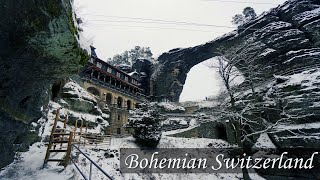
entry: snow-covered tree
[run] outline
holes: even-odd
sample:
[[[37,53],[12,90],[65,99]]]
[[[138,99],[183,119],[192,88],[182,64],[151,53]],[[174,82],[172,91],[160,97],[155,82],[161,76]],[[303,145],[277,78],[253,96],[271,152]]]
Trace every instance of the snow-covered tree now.
[[[236,14],[236,15],[232,17],[232,24],[236,25],[240,25],[244,24],[245,20],[245,17],[241,14]]]
[[[159,123],[165,119],[160,115],[158,110],[156,104],[152,103],[142,103],[144,104],[140,104],[140,107],[134,110],[130,111],[128,124],[125,126],[128,128],[132,128],[133,132],[133,136],[137,141],[139,143],[145,146],[152,147],[156,147],[158,144],[161,138],[161,123]]]
[[[122,64],[131,65],[136,61],[139,59],[144,58],[142,59],[154,60],[153,55],[150,48],[149,47],[145,47],[135,46],[134,48],[129,51],[125,51],[121,54],[118,54],[113,57],[114,58],[109,58],[108,61],[113,65],[117,66]]]
[[[243,10],[242,14],[236,14],[236,15],[232,17],[232,24],[240,26],[241,25],[247,22],[248,21],[249,21],[256,18],[257,14],[256,16],[255,10],[251,7],[247,7]]]
[[[251,7],[246,7],[245,9],[244,7],[243,13],[244,17],[248,20],[252,20],[252,19],[256,18],[257,14],[256,14],[254,9]]]

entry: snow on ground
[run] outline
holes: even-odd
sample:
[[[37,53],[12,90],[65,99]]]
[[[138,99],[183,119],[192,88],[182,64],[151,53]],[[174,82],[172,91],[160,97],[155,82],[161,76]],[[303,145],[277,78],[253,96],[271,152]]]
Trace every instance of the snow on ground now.
[[[162,107],[167,111],[178,111],[176,110],[181,111],[185,111],[185,108],[181,106],[177,105],[173,103],[167,102],[160,102],[162,103],[158,103],[158,106]]]
[[[33,126],[40,125],[39,131],[38,135],[42,138],[41,142],[34,143],[27,152],[17,153],[15,161],[3,169],[0,173],[0,179],[9,180],[36,180],[54,180],[61,179],[61,180],[73,178],[74,176],[78,176],[77,171],[73,166],[69,166],[64,170],[63,166],[58,166],[56,162],[48,162],[48,166],[43,169],[43,165],[47,148],[44,143],[48,141],[48,137],[50,136],[55,116],[55,111],[62,106],[57,103],[50,101],[47,111],[47,115],[39,119],[37,123]],[[51,153],[50,156],[53,159],[62,159],[65,154],[63,153]],[[98,126],[92,129],[88,129],[88,132],[95,133],[101,133],[101,125],[99,124]],[[59,114],[66,114],[68,110],[66,109],[61,109]],[[57,126],[63,127],[63,122],[58,120]],[[74,129],[74,127],[67,125],[66,129],[69,130]],[[66,149],[66,147],[62,145],[61,149]],[[57,145],[56,149],[60,148],[60,145]],[[77,132],[81,131],[78,127]],[[95,119],[97,117],[91,117]]]
[[[39,179],[52,180],[57,179],[61,180],[68,179],[82,179],[81,175],[76,169],[74,165],[69,165],[65,170],[54,162],[49,162],[47,168],[42,168],[46,150],[44,143],[46,136],[50,135],[55,114],[53,113],[54,109],[60,108],[59,104],[51,102],[49,106],[47,117],[40,118],[37,124],[41,125],[39,134],[42,138],[42,142],[35,143],[30,147],[29,151],[19,154],[14,162],[5,168],[0,173],[0,179],[9,180],[18,180],[23,179],[28,180]],[[172,180],[181,179],[185,180],[200,179],[208,180],[211,179],[239,179],[243,176],[240,174],[160,174],[156,173],[150,174],[122,174],[119,169],[120,168],[119,153],[120,148],[139,148],[133,137],[120,138],[112,137],[111,145],[84,146],[82,145],[78,147],[111,176],[117,180],[148,179],[161,179]],[[217,139],[193,138],[185,138],[169,137],[164,133],[158,147],[161,148],[209,148],[209,143],[211,148],[222,148],[231,147],[231,145],[225,141]],[[79,157],[76,161],[82,171],[88,176],[89,172],[90,162],[80,154]],[[108,179],[94,167],[92,179]],[[52,153],[50,158],[59,159],[63,158],[64,154],[65,153]],[[255,174],[251,174],[254,179],[263,179]],[[58,121],[58,126],[63,127],[63,122]],[[100,131],[99,127],[94,129],[98,132]],[[73,150],[72,154],[75,154],[76,150]],[[64,114],[64,109],[60,111]],[[68,126],[67,129],[74,128]]]
[[[120,166],[119,161],[119,148],[139,148],[135,142],[134,138],[130,137],[125,138],[112,138],[112,142],[110,146],[97,146],[93,148],[92,146],[79,147],[83,151],[95,162],[111,176],[117,180],[128,179],[161,179],[172,180],[181,179],[186,180],[201,179],[205,180],[214,179],[232,179],[237,180],[241,178],[242,174],[160,174],[156,173],[150,174],[121,174],[119,170]],[[62,172],[63,168],[55,165],[55,163],[49,163],[48,168],[42,169],[43,161],[45,155],[46,149],[43,143],[39,142],[31,146],[29,151],[21,154],[21,158],[19,158],[13,163],[0,172],[0,179],[11,180],[17,180],[24,179],[28,180],[37,179],[43,179],[50,180],[61,179],[61,180],[73,178],[78,179],[82,179],[80,174],[76,170],[74,165],[70,165]],[[208,148],[209,143],[213,146],[209,148],[217,148],[230,147],[231,145],[223,140],[198,138],[184,138],[168,137],[164,135],[161,140],[158,146],[160,148]],[[82,156],[80,155],[78,160],[78,164],[83,172],[88,176],[89,172],[90,162]],[[92,179],[108,179],[94,167],[93,170],[93,175]],[[264,179],[255,174],[251,174],[252,179]],[[111,153],[113,157],[108,157]]]
[[[111,146],[107,147],[100,147],[100,151],[85,150],[92,158],[98,162],[106,172],[116,179],[153,179],[157,179],[174,180],[179,179],[188,180],[199,179],[203,180],[220,179],[233,179],[238,180],[243,176],[240,174],[190,174],[160,174],[156,173],[148,174],[121,174],[119,171],[120,166],[118,157],[117,156],[118,150],[121,148],[138,148],[137,144],[135,144],[135,140],[131,136],[126,138],[113,138]],[[158,146],[160,148],[208,148],[209,143],[213,146],[209,148],[222,148],[231,147],[230,144],[222,140],[217,139],[191,138],[180,138],[163,136]],[[109,152],[115,152],[115,157],[105,158],[104,155],[106,151]],[[107,179],[100,173],[95,173],[93,179]],[[264,179],[254,173],[249,175],[254,179]],[[84,169],[88,172],[89,168],[88,162],[87,165],[82,167]]]
[[[262,133],[259,138],[258,138],[256,143],[254,144],[253,148],[256,149],[275,149],[276,147],[272,142],[270,138],[268,137],[267,133]]]
[[[81,99],[87,100],[89,101],[96,102],[96,101],[95,97],[94,97],[84,89],[78,84],[72,81],[69,82],[64,85],[64,89],[70,90],[65,92],[66,93],[76,96],[74,97],[79,97]]]
[[[42,168],[43,166],[44,159],[46,152],[46,147],[43,143],[39,142],[34,144],[30,147],[29,151],[22,153],[18,154],[15,161],[6,167],[0,173],[0,179],[5,180],[58,180],[71,179],[74,175],[74,169],[69,166],[64,171],[62,166],[58,166],[51,162],[48,168]]]
[[[197,104],[200,108],[209,107],[214,107],[218,105],[219,103],[216,101],[211,101],[207,100],[209,101],[201,101],[196,103],[196,106]]]
[[[199,126],[194,125],[190,125],[188,128],[180,129],[169,131],[164,132],[161,134],[166,135],[171,135],[180,133],[191,130],[192,129]]]
[[[170,125],[171,124],[185,124],[183,125],[188,124],[186,120],[185,122],[185,119],[181,117],[171,117],[169,118],[164,121],[162,121],[162,124]]]

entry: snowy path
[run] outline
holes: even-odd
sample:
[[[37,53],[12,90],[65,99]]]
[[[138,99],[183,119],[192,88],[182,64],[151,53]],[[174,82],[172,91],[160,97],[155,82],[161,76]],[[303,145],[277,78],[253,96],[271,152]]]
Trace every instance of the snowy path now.
[[[133,137],[128,137],[124,138],[113,138],[111,146],[107,147],[100,146],[98,150],[82,149],[108,173],[117,180],[150,179],[179,180],[192,180],[194,179],[205,180],[224,179],[237,180],[241,178],[241,174],[159,174],[155,173],[151,174],[121,174],[119,171],[119,160],[117,155],[119,148],[135,148],[139,147],[135,143]],[[49,168],[42,169],[43,159],[45,155],[46,147],[41,143],[36,143],[31,146],[29,151],[21,154],[21,158],[8,166],[4,170],[0,172],[0,179],[9,180],[54,180],[77,179],[81,179],[79,174],[75,169],[73,165],[69,165],[66,170],[61,167],[50,164]],[[222,140],[217,139],[193,138],[182,138],[170,137],[163,135],[158,147],[161,148],[208,148],[208,144],[211,143],[212,147],[221,148],[230,146],[230,144]],[[94,175],[93,179],[108,179],[96,170],[94,170]],[[84,162],[80,159],[82,169],[88,172],[89,163]],[[106,152],[114,152],[114,157],[109,158],[105,157]],[[251,174],[252,178],[256,180],[264,179],[255,174]]]
[[[4,168],[0,173],[0,179],[3,180],[60,180],[69,179],[74,176],[73,171],[74,171],[71,166],[67,167],[63,172],[63,166],[57,166],[52,162],[48,167],[44,169],[42,168],[46,151],[46,146],[42,143],[39,142],[34,144],[30,147],[29,151],[22,153],[21,154],[20,158],[16,159],[13,163]]]

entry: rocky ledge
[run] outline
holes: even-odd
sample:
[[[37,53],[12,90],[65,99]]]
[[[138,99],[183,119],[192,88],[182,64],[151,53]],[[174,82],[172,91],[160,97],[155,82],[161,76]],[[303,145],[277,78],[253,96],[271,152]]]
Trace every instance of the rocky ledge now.
[[[154,71],[151,79],[152,83],[152,94],[159,97],[163,96],[167,97],[173,101],[178,101],[186,79],[186,75],[193,66],[208,59],[218,56],[224,56],[225,58],[239,62],[238,69],[248,64],[255,65],[257,69],[265,69],[260,75],[262,79],[269,79],[275,74],[286,71],[286,72],[301,67],[313,66],[315,64],[319,64],[320,52],[318,48],[320,43],[320,2],[316,0],[290,0],[279,6],[264,13],[255,19],[239,27],[234,31],[207,43],[198,46],[187,48],[178,48],[162,54],[158,59],[159,63],[154,67]]]
[[[158,58],[159,62],[154,68],[154,72],[152,76],[152,94],[159,97],[166,97],[173,101],[178,101],[189,70],[195,65],[201,62],[214,57],[222,56],[233,62],[237,62],[237,67],[242,73],[245,79],[250,82],[250,71],[253,72],[255,81],[255,95],[252,92],[252,88],[245,85],[236,93],[237,97],[235,105],[240,109],[245,107],[247,102],[253,99],[253,96],[257,96],[255,106],[260,107],[258,114],[271,123],[275,123],[280,120],[286,120],[269,135],[277,147],[282,148],[293,148],[295,147],[320,148],[320,121],[319,75],[320,61],[320,1],[316,0],[289,0],[283,4],[264,13],[255,19],[240,26],[234,31],[205,44],[194,47],[179,49],[175,49],[163,54]],[[250,67],[249,73],[245,67]]]
[[[29,1],[25,0],[3,0],[0,5],[0,107],[0,152],[4,153],[0,158],[0,168],[12,161],[14,154],[13,143],[17,137],[23,133],[28,131],[28,124],[42,116],[42,111],[48,103],[52,92],[51,87],[54,82],[76,72],[89,58],[88,53],[78,44],[80,35],[77,28],[76,18],[72,8],[72,0],[48,0],[44,1],[40,0]]]

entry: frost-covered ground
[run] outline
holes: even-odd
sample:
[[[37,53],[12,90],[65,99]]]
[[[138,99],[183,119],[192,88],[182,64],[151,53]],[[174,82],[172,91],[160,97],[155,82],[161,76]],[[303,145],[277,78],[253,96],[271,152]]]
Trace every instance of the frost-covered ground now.
[[[139,148],[135,142],[134,138],[130,137],[126,138],[112,138],[111,146],[80,146],[80,149],[84,151],[87,155],[106,171],[111,176],[116,179],[126,179],[130,180],[137,179],[161,179],[172,180],[181,179],[185,180],[202,179],[206,180],[221,179],[240,179],[242,175],[240,174],[156,174],[158,173],[150,174],[121,174],[119,170],[120,166],[119,157],[119,148]],[[58,166],[54,163],[49,163],[48,167],[42,170],[43,160],[46,152],[46,148],[42,142],[38,142],[31,146],[28,152],[23,153],[10,165],[5,168],[0,174],[0,179],[13,180],[27,179],[25,180],[40,179],[50,180],[57,179],[61,180],[68,179],[82,179],[80,174],[76,170],[74,165],[69,165],[64,171],[62,167]],[[228,147],[232,146],[223,140],[213,139],[208,139],[182,138],[168,137],[164,135],[163,136],[158,147],[161,148],[209,148],[208,145],[211,144],[211,148],[218,148]],[[89,173],[89,168],[90,162],[83,157],[79,155],[78,164],[84,173],[88,175]],[[95,168],[93,168],[93,179],[108,179]],[[251,174],[252,179],[264,179],[256,174]]]
[[[176,103],[170,102],[162,102],[157,104],[158,106],[163,108],[164,110],[168,112],[181,111],[181,112],[185,111],[185,108]]]
[[[51,131],[55,116],[55,111],[62,106],[58,103],[50,102],[48,108],[46,116],[42,117],[38,122],[33,124],[35,127],[40,126],[38,135],[42,138],[41,142],[34,143],[27,152],[18,153],[14,162],[0,171],[0,179],[9,180],[47,180],[82,179],[81,175],[76,169],[74,165],[69,165],[65,170],[55,162],[49,162],[47,167],[43,169],[43,164],[46,152],[46,148],[45,144]],[[240,179],[242,174],[155,174],[121,174],[120,169],[119,152],[120,148],[138,148],[133,137],[120,138],[112,137],[111,145],[93,145],[79,146],[79,148],[111,176],[115,179],[126,179],[130,180],[137,179],[163,179],[170,180],[181,179],[185,180],[200,179]],[[177,133],[183,130],[177,130],[164,133],[158,147],[161,148],[209,148],[209,143],[211,148],[217,148],[230,147],[230,144],[222,140],[214,139],[179,138],[165,136]],[[99,115],[97,116],[70,110],[62,107],[60,114],[63,118],[68,113],[80,119],[85,119],[91,122],[96,122]],[[68,83],[68,87],[71,91],[67,93],[75,94],[80,98],[94,100],[90,94],[87,94],[72,83]],[[80,154],[76,161],[81,170],[88,176],[89,173],[90,162]],[[184,111],[184,109],[178,105],[173,105],[169,103],[161,103],[166,110],[175,110]],[[93,168],[93,175],[92,179],[107,179],[104,175],[95,168]],[[99,123],[94,128],[88,129],[88,132],[95,133],[103,133],[102,127]],[[62,159],[65,153],[51,153],[51,158],[58,159]],[[251,174],[254,179],[261,179],[257,174]],[[58,126],[63,127],[63,121],[58,121]],[[65,129],[70,130],[74,128],[71,124]],[[196,126],[196,122],[190,122],[192,128]],[[75,149],[72,153],[75,155]]]
[[[119,171],[120,166],[118,156],[117,156],[119,148],[139,148],[132,137],[128,137],[126,138],[113,138],[112,143],[110,147],[100,147],[100,151],[89,150],[87,149],[86,151],[103,169],[113,177],[116,179],[131,179],[129,180],[138,179],[157,179],[174,180],[179,179],[188,180],[199,179],[203,180],[226,179],[233,179],[238,180],[243,176],[240,174],[177,174],[160,174],[156,173],[150,174],[121,174]],[[172,137],[163,136],[158,147],[161,148],[208,148],[209,144],[213,145],[210,148],[219,148],[230,147],[231,145],[223,140],[215,139],[178,138]],[[92,179],[106,179],[102,174],[95,171],[94,178]],[[264,179],[253,172],[250,176],[254,179]],[[89,164],[87,162],[86,166],[82,166],[82,170],[83,169],[88,172],[89,168]],[[105,157],[106,153],[114,154],[115,157],[107,158]]]
[[[17,154],[16,159],[13,163],[4,168],[0,173],[0,179],[5,180],[58,180],[71,179],[74,175],[74,170],[70,165],[64,170],[63,166],[58,166],[52,162],[47,168],[43,168],[43,164],[46,151],[46,147],[43,143],[39,142],[34,144],[33,144],[27,152]]]

